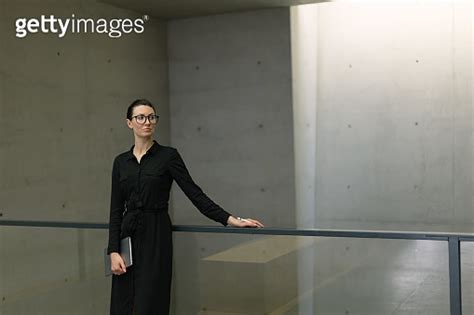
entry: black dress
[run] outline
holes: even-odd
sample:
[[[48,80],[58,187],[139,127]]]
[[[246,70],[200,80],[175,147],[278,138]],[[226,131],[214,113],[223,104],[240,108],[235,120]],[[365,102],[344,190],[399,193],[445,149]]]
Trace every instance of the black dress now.
[[[143,315],[161,315],[169,314],[170,294],[172,267],[172,234],[170,218],[168,212],[168,202],[172,181],[175,180],[186,195],[203,214],[225,226],[230,214],[212,201],[191,178],[181,157],[175,148],[160,145],[154,140],[152,146],[142,158],[139,164],[133,153],[133,145],[130,150],[117,156],[114,160],[112,174],[112,186],[110,210],[109,238],[107,253],[119,252],[120,239],[127,236],[132,236],[132,245],[133,265],[127,268],[126,274],[118,275],[112,275],[112,284],[110,314],[119,315]]]

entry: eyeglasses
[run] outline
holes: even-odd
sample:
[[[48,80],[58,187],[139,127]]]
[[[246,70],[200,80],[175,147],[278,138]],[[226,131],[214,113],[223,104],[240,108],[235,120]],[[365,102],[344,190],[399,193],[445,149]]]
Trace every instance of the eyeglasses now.
[[[151,124],[155,124],[158,122],[159,116],[160,115],[151,114],[147,116],[141,114],[139,115],[133,116],[131,117],[132,119],[135,118],[138,124],[142,124],[146,123],[147,118],[148,120]]]

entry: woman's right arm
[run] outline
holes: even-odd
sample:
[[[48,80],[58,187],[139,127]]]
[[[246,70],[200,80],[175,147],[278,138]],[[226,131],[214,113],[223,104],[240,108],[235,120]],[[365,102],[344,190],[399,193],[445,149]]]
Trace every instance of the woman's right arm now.
[[[124,202],[125,200],[122,194],[119,183],[120,174],[119,171],[119,163],[116,157],[113,162],[112,175],[111,194],[110,205],[109,228],[109,238],[108,245],[107,254],[114,252],[120,252],[120,237],[122,218],[123,213],[124,209]]]
[[[119,275],[126,272],[125,264],[120,254],[120,238],[122,218],[124,209],[124,202],[125,200],[121,192],[119,180],[120,176],[119,171],[119,163],[115,157],[112,172],[111,198],[110,205],[109,230],[109,237],[107,253],[110,255],[111,263],[111,271],[115,274]]]

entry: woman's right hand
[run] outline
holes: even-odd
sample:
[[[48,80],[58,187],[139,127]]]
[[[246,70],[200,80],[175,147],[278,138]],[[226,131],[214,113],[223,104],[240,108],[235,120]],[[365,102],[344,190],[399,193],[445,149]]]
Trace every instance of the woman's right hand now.
[[[120,254],[117,252],[112,252],[111,254],[110,252],[111,265],[111,269],[112,273],[116,275],[120,275],[126,272],[125,262],[124,261]]]

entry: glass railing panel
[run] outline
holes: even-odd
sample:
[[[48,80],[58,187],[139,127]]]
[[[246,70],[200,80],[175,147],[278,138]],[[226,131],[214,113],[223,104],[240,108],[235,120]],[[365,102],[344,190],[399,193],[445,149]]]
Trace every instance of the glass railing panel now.
[[[474,242],[461,242],[461,264],[462,302],[463,314],[474,314]]]
[[[107,231],[94,229],[44,228],[18,227],[0,226],[0,315],[37,314],[108,314],[111,281],[109,277],[105,277],[103,251],[107,237]]]
[[[411,314],[442,315],[449,314],[448,243],[439,241],[422,241],[276,236],[261,236],[185,233],[174,233],[175,256],[173,314],[227,315],[232,314],[357,314],[372,315],[391,314]]]

